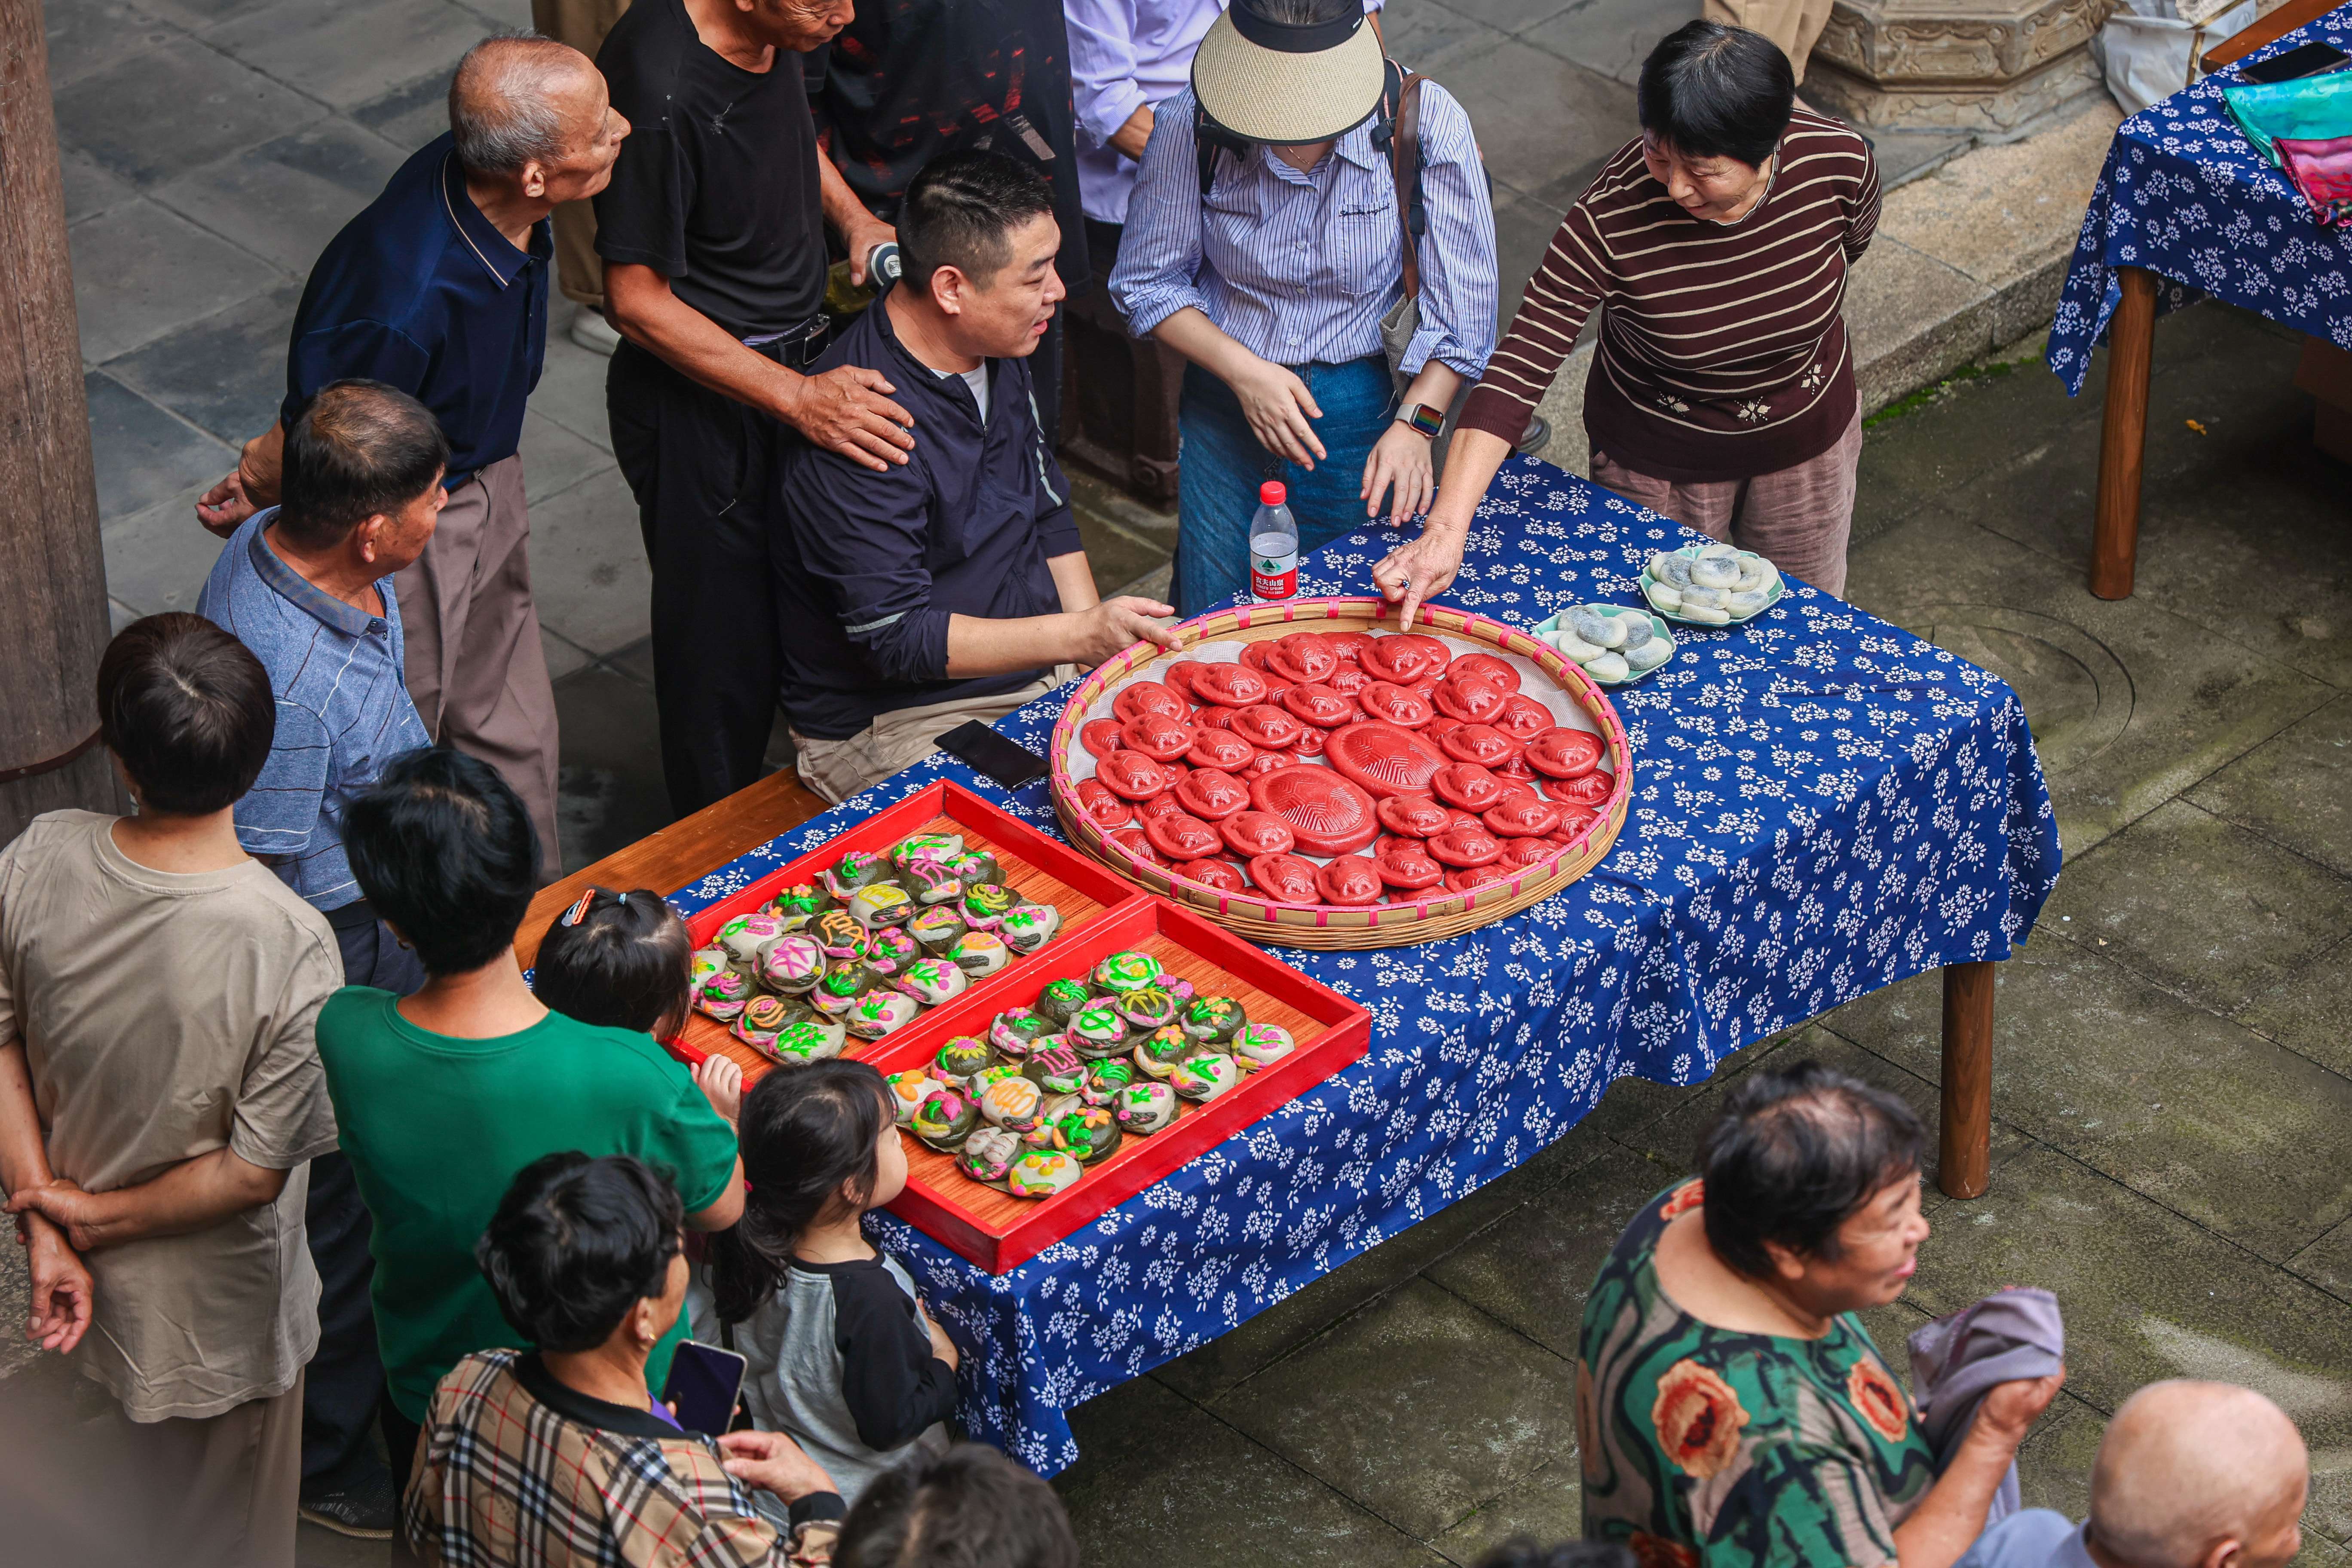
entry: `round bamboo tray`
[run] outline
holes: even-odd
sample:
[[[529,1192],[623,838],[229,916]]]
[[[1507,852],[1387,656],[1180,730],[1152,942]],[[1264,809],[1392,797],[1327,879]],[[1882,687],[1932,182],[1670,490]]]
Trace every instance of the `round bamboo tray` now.
[[[1254,892],[1229,894],[1169,875],[1169,868],[1138,858],[1099,829],[1078,805],[1067,759],[1086,713],[1107,692],[1202,643],[1265,640],[1301,630],[1374,632],[1397,628],[1382,625],[1390,606],[1377,597],[1337,597],[1238,606],[1180,623],[1171,649],[1139,643],[1100,666],[1075,686],[1051,741],[1052,789],[1056,815],[1068,839],[1130,880],[1256,942],[1318,950],[1353,950],[1408,944],[1460,934],[1521,910],[1584,875],[1609,852],[1626,817],[1632,780],[1630,749],[1622,723],[1606,696],[1571,659],[1504,622],[1437,605],[1424,605],[1420,614],[1428,632],[1468,640],[1528,660],[1553,680],[1596,723],[1614,786],[1597,816],[1573,840],[1547,858],[1465,894],[1437,889],[1413,900],[1362,907],[1275,903]]]

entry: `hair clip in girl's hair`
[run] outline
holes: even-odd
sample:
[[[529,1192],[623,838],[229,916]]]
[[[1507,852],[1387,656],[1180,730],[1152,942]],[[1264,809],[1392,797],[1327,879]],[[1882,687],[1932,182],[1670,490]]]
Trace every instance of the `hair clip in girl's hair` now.
[[[561,924],[566,927],[576,926],[582,920],[595,895],[594,889],[591,889],[582,895],[562,918]]]
[[[620,906],[625,907],[628,904],[629,894],[625,891],[617,894],[617,901]]]

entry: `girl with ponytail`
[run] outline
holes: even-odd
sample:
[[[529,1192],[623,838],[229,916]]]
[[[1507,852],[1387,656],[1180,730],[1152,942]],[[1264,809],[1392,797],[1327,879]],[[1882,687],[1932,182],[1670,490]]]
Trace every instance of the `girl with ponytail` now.
[[[707,1268],[717,1322],[697,1322],[697,1337],[726,1343],[748,1358],[743,1397],[757,1427],[789,1434],[836,1482],[845,1502],[853,1503],[870,1480],[917,1448],[943,1450],[956,1399],[957,1349],[922,1306],[905,1265],[865,1239],[862,1216],[894,1199],[905,1187],[908,1165],[883,1079],[865,1062],[833,1059],[771,1070],[742,1098],[739,1135],[748,1192],[740,1221],[710,1239]]]

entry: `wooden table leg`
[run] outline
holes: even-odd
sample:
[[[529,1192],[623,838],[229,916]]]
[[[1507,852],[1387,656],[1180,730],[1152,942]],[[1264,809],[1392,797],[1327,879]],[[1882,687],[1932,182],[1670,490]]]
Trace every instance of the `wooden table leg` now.
[[[2157,289],[2157,275],[2142,268],[2117,268],[2120,297],[2109,325],[2109,355],[2089,586],[2095,595],[2110,600],[2131,596],[2135,573]]]
[[[1988,1190],[1990,1118],[1991,1035],[1994,1010],[1995,966],[1990,961],[1947,964],[1943,970],[1944,983],[1939,1187],[1953,1198],[1970,1199]]]

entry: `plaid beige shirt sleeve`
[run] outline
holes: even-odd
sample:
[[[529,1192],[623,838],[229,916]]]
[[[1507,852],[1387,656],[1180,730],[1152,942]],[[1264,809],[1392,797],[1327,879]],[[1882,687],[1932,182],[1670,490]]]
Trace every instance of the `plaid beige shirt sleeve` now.
[[[602,1430],[568,1418],[533,1398],[510,1372],[518,1353],[501,1350],[467,1357],[439,1382],[429,1415],[425,1456],[404,1499],[406,1531],[419,1558],[436,1568],[789,1568],[789,1549],[707,1443],[696,1438],[636,1436]]]

